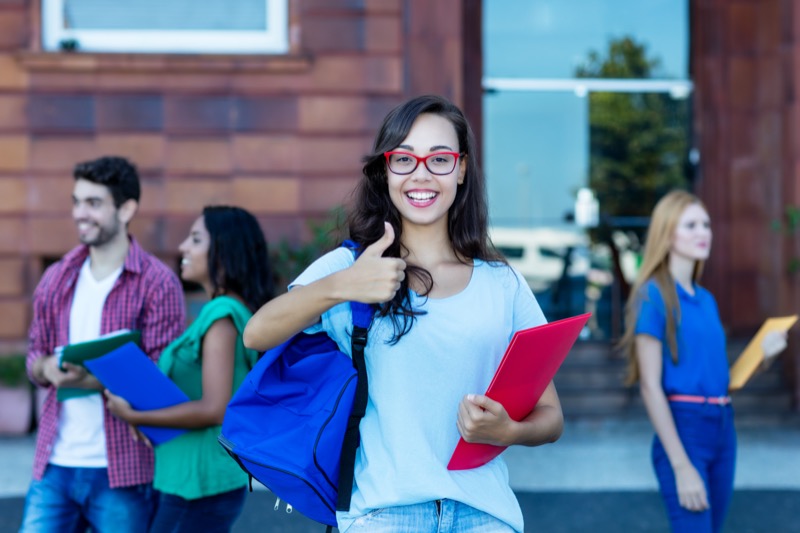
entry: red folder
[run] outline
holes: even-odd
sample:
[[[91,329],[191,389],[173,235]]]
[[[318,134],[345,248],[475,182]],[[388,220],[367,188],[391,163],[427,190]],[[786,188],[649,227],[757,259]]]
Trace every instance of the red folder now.
[[[547,386],[555,375],[591,314],[587,313],[516,332],[513,337],[485,394],[488,397],[502,404],[512,419],[518,421],[526,417],[534,408]],[[470,469],[483,465],[498,456],[507,447],[478,443],[468,443],[461,437],[446,468],[450,470]]]

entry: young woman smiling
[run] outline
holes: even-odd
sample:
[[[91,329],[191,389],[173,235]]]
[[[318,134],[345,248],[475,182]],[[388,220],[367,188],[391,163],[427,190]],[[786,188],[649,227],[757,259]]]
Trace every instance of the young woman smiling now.
[[[520,422],[512,421],[502,406],[483,395],[514,332],[546,322],[531,291],[520,274],[506,264],[489,242],[484,180],[477,163],[473,137],[465,117],[455,105],[439,96],[422,96],[400,105],[387,115],[376,136],[372,153],[367,155],[348,220],[349,237],[361,245],[363,251],[356,260],[350,251],[339,247],[316,261],[291,284],[291,290],[259,309],[245,329],[245,345],[260,350],[276,346],[301,330],[324,331],[349,353],[351,322],[349,300],[374,304],[375,312],[365,352],[369,383],[368,405],[360,426],[361,443],[356,458],[351,508],[336,515],[341,532],[417,531],[502,532],[523,531],[522,511],[508,483],[507,467],[501,457],[473,470],[451,471],[445,468],[460,436],[471,442],[534,446],[557,440],[564,420],[555,388],[550,384],[533,412]]]
[[[228,532],[242,509],[246,494],[247,476],[217,442],[226,406],[247,373],[257,360],[258,353],[243,346],[242,332],[253,312],[272,297],[272,279],[265,238],[255,218],[248,212],[237,207],[211,206],[195,221],[186,240],[180,246],[182,279],[201,285],[210,299],[187,330],[164,350],[158,365],[192,400],[169,408],[147,411],[135,411],[125,400],[106,391],[108,410],[134,426],[143,425],[185,428],[190,431],[155,448],[155,469],[154,486],[160,493],[156,514],[150,529],[150,533]]]

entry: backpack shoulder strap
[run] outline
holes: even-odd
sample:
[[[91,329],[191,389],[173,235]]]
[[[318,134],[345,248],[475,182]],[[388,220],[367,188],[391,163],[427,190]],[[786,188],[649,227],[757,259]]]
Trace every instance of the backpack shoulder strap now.
[[[340,457],[340,466],[337,495],[337,511],[348,511],[350,507],[354,473],[355,459],[360,440],[359,429],[360,422],[365,413],[368,397],[368,382],[364,352],[367,341],[368,332],[374,313],[374,307],[368,304],[357,302],[350,302],[353,321],[353,329],[351,339],[352,362],[357,372],[357,382],[354,401],[351,413],[349,417]],[[360,251],[353,241],[345,241],[344,246],[352,250],[357,257]]]

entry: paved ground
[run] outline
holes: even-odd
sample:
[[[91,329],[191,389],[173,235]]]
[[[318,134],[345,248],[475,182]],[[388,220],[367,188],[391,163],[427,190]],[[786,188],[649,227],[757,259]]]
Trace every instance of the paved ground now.
[[[554,533],[590,532],[605,533],[668,533],[667,523],[649,462],[650,428],[645,419],[624,420],[568,421],[562,439],[556,444],[533,449],[513,448],[504,453],[509,466],[512,487],[518,494],[526,521],[526,531]],[[739,455],[734,499],[724,533],[800,533],[800,444],[800,417],[767,422],[750,420],[738,423]],[[15,532],[21,516],[22,498],[28,484],[32,459],[32,437],[14,438],[0,438],[0,533]],[[261,489],[250,496],[242,516],[234,529],[235,533],[269,532],[284,533],[321,532],[325,529],[296,513],[286,514],[283,507],[278,511],[273,510],[274,496]]]

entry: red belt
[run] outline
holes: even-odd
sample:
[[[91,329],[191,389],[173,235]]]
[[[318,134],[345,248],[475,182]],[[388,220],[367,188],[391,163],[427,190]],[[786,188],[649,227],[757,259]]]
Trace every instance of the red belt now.
[[[696,395],[690,395],[677,394],[673,395],[669,395],[668,398],[669,401],[704,404],[727,405],[731,403],[731,397],[729,396],[708,397]]]

